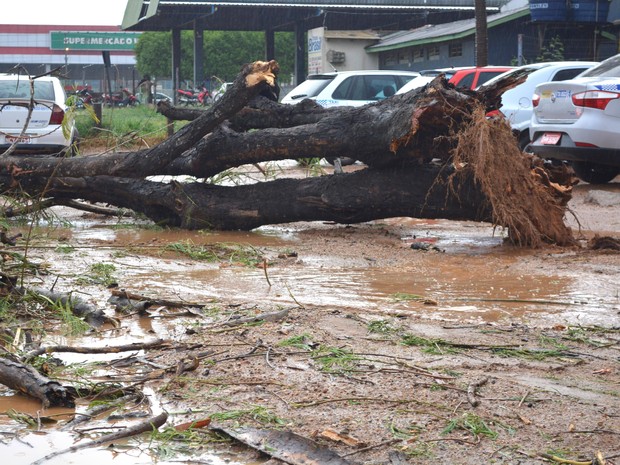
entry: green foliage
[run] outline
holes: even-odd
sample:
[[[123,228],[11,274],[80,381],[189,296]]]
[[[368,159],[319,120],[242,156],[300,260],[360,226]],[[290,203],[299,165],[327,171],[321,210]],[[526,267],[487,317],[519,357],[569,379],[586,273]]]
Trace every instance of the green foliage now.
[[[472,434],[475,439],[479,439],[479,436],[485,436],[491,439],[497,439],[498,433],[494,431],[488,426],[484,420],[474,413],[464,413],[461,417],[451,420],[441,433],[444,434],[448,434],[458,429],[466,431]]]
[[[429,354],[436,355],[453,354],[459,352],[458,349],[445,340],[426,338],[410,334],[406,334],[402,336],[401,343],[407,346],[414,346],[421,347],[422,352]]]
[[[202,260],[210,262],[227,262],[236,264],[240,263],[246,266],[252,267],[263,263],[263,257],[260,251],[249,245],[245,245],[229,243],[217,243],[201,245],[196,245],[191,240],[168,244],[165,248],[165,250],[177,252],[195,260]]]
[[[545,62],[560,61],[564,61],[564,46],[562,42],[560,37],[556,35],[545,45],[542,46],[540,53],[536,59],[537,62]]]
[[[311,350],[311,336],[307,333],[300,334],[302,335],[293,336],[287,339],[280,341],[277,345],[281,347],[293,347],[298,348],[304,350]]]
[[[427,299],[423,296],[415,294],[405,293],[399,292],[397,293],[392,294],[392,298],[393,300],[398,302],[409,301],[423,301]]]
[[[397,330],[389,321],[385,320],[375,320],[367,323],[367,329],[369,333],[382,334],[388,334],[396,332]]]
[[[111,108],[105,106],[102,110],[101,128],[97,126],[97,122],[88,111],[80,111],[75,115],[76,126],[82,138],[82,147],[86,144],[97,146],[116,146],[120,145],[135,146],[153,145],[164,140],[167,136],[167,119],[156,111],[152,105],[140,105],[133,107]],[[174,122],[175,131],[187,122]]]
[[[204,45],[204,69],[197,72],[198,77],[201,81],[205,79],[214,77],[222,81],[232,81],[238,74],[242,65],[251,62],[264,59],[265,41],[263,32],[231,31],[204,31],[203,37]],[[171,57],[172,36],[170,32],[144,32],[138,40],[135,50],[138,71],[143,75],[147,75],[153,78],[169,78],[172,72]],[[294,67],[294,34],[287,32],[277,32],[275,36],[275,47],[281,71],[280,75],[285,81],[292,74]],[[182,80],[193,80],[193,31],[181,31],[181,61],[180,78]]]
[[[322,346],[312,352],[312,357],[318,364],[321,371],[328,373],[345,373],[351,371],[355,368],[356,362],[362,359],[361,357],[345,349],[333,347],[326,347]]]
[[[81,335],[88,331],[91,328],[89,324],[73,314],[71,299],[66,300],[64,303],[60,300],[54,300],[42,295],[37,295],[36,298],[44,302],[53,312],[57,314],[63,325],[63,330],[66,336],[76,336]]]
[[[114,276],[114,272],[116,271],[116,267],[112,264],[101,263],[97,263],[90,266],[89,273],[76,280],[78,284],[99,284],[107,287],[116,282],[116,278]]]
[[[243,409],[218,412],[211,414],[211,419],[217,421],[228,421],[233,420],[237,421],[250,418],[262,424],[279,425],[285,425],[286,421],[280,418],[264,406],[257,405],[247,409]]]

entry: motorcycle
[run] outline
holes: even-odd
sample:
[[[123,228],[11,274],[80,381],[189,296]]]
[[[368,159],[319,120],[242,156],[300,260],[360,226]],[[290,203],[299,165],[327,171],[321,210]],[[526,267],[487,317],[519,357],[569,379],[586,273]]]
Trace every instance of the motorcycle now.
[[[179,103],[186,105],[202,105],[204,106],[212,102],[212,98],[210,93],[204,86],[200,89],[177,89],[179,96]]]
[[[93,97],[87,88],[83,88],[83,89],[75,91],[69,98],[67,102],[70,106],[74,104],[78,109],[83,109],[85,105],[91,105],[93,102]]]
[[[111,95],[103,94],[103,101],[106,106],[117,106],[121,107],[128,106],[134,106],[140,103],[139,102],[138,98],[126,88],[123,88],[121,91]]]

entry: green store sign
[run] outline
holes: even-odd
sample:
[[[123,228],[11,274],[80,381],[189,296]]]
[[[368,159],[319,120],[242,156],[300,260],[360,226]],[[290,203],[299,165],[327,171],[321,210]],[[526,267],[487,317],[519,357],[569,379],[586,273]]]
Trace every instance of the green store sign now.
[[[112,51],[133,51],[137,42],[140,33],[124,32],[83,32],[61,31],[51,31],[51,50],[89,50]]]

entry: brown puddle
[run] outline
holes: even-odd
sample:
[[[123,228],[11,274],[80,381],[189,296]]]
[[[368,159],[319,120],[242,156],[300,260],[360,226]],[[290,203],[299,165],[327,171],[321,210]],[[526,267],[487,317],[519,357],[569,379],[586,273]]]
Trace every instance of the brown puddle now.
[[[94,263],[113,263],[119,284],[132,292],[160,298],[206,303],[215,298],[254,304],[298,305],[354,308],[362,312],[390,315],[405,313],[431,319],[464,322],[527,322],[535,319],[553,324],[559,316],[566,324],[601,325],[618,316],[618,286],[613,275],[591,272],[577,274],[563,268],[551,275],[529,263],[528,256],[537,253],[501,247],[502,237],[494,234],[488,225],[435,221],[400,220],[402,254],[407,254],[406,262],[376,264],[373,250],[360,250],[358,256],[348,257],[328,253],[331,242],[326,241],[323,250],[305,250],[287,264],[276,262],[266,270],[236,266],[226,267],[161,253],[165,244],[188,241],[198,244],[221,242],[245,244],[268,249],[275,257],[279,250],[295,250],[304,240],[296,228],[265,227],[253,232],[228,232],[204,233],[192,231],[136,229],[114,229],[110,224],[78,217],[71,229],[55,228],[50,236],[76,248],[65,261],[53,260],[59,255],[47,255],[54,274],[69,276],[83,272]],[[0,415],[0,450],[10,454],[9,465],[25,465],[55,449],[71,446],[76,441],[74,434],[55,431],[53,426],[43,425],[40,433],[18,426],[5,415]],[[75,340],[52,336],[48,343],[89,346],[129,343],[157,338],[182,339],[187,320],[165,318],[155,312],[156,316],[123,318],[121,329]],[[89,449],[50,460],[49,465],[81,463],[86,459],[95,464],[149,464],[155,460],[148,454],[148,443],[119,454],[103,449]],[[0,414],[12,409],[37,417],[38,402],[9,393],[0,398]],[[79,363],[85,360],[108,360],[116,356],[62,354],[65,363]],[[422,238],[442,251],[412,251],[409,245]],[[234,458],[207,454],[200,459],[212,464],[235,464]],[[89,291],[87,297],[104,305],[110,292],[101,288]],[[157,464],[178,463],[182,458],[176,456],[173,462],[158,459]],[[42,413],[47,416],[65,412],[52,409]],[[390,227],[395,221],[385,221]]]

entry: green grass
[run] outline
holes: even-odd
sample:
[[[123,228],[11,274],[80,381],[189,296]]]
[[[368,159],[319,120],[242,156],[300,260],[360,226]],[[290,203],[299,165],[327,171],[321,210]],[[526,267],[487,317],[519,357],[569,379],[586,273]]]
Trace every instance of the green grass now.
[[[322,346],[312,352],[312,358],[319,366],[320,370],[326,373],[333,373],[333,374],[350,372],[355,369],[358,361],[362,360],[363,358],[345,349],[333,347],[326,347]]]
[[[428,354],[437,355],[454,354],[459,352],[458,348],[455,347],[445,340],[426,338],[410,334],[406,334],[401,337],[401,342],[403,345],[420,347],[423,352]]]
[[[164,250],[180,253],[194,260],[200,260],[217,263],[228,262],[231,264],[242,264],[249,267],[253,267],[263,263],[264,259],[260,251],[251,246],[231,243],[217,243],[202,245],[196,245],[191,240],[168,244]]]
[[[311,336],[307,332],[297,336],[293,336],[287,339],[280,341],[277,345],[281,347],[293,347],[304,350],[311,350],[312,346],[311,340],[312,340]]]
[[[82,140],[82,148],[89,147],[110,147],[122,145],[128,149],[151,146],[164,140],[167,136],[167,119],[162,115],[156,112],[155,107],[151,105],[139,105],[135,107],[112,108],[103,106],[102,110],[101,127],[98,127],[91,111],[85,109],[77,111],[75,119],[77,128]],[[174,122],[174,129],[177,130],[187,122]]]
[[[115,283],[117,279],[113,276],[116,269],[115,265],[104,263],[92,264],[88,273],[87,273],[76,280],[76,284],[99,284],[107,287]]]
[[[392,325],[388,320],[375,320],[367,323],[367,331],[372,334],[388,334],[397,332],[397,328]]]
[[[497,439],[498,433],[492,430],[481,417],[472,413],[466,413],[458,418],[451,420],[441,433],[444,434],[448,434],[456,430],[462,430],[468,432],[477,439],[481,436],[485,436],[491,439]]]
[[[211,419],[215,421],[232,421],[230,420],[238,421],[246,419],[251,419],[265,425],[271,425],[282,426],[286,424],[286,421],[276,415],[267,408],[263,406],[257,405],[247,409],[242,409],[217,412],[210,415]]]

